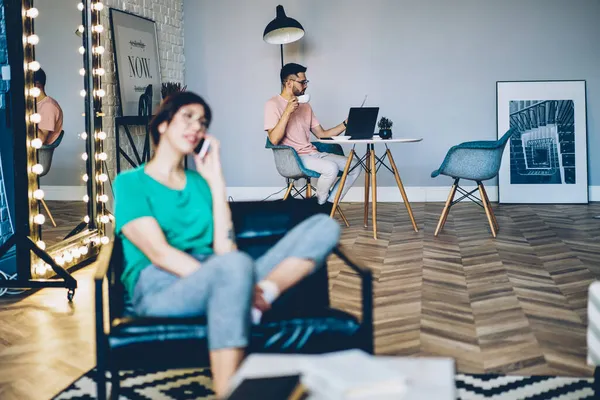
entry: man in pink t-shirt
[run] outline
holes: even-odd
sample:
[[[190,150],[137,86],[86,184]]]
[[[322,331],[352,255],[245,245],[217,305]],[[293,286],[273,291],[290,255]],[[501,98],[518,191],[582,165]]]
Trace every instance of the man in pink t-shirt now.
[[[56,100],[48,96],[45,91],[46,79],[46,73],[41,69],[40,69],[34,73],[34,86],[40,89],[40,94],[37,98],[37,113],[41,115],[41,120],[38,124],[38,135],[44,145],[52,144],[59,136],[62,130],[63,124],[63,112],[60,106]]]
[[[306,67],[293,63],[288,63],[282,69],[280,75],[282,86],[281,93],[267,101],[264,112],[264,128],[267,132],[271,142],[276,145],[285,145],[293,147],[299,155],[305,167],[321,174],[316,187],[316,195],[319,204],[333,203],[339,183],[332,187],[336,182],[339,171],[343,171],[348,158],[328,153],[320,153],[310,141],[311,132],[319,138],[326,138],[340,135],[346,128],[346,121],[328,130],[324,130],[317,119],[309,103],[300,104],[297,97],[305,93],[308,82],[305,75]],[[360,170],[354,161],[347,178],[340,199],[344,196],[359,175]]]

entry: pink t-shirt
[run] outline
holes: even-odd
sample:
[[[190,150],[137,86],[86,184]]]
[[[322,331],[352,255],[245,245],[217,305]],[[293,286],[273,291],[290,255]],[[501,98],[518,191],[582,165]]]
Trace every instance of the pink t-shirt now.
[[[37,102],[37,111],[41,117],[41,121],[38,125],[38,128],[44,130],[49,131],[49,133],[44,144],[51,144],[56,140],[62,131],[63,123],[63,112],[57,101],[47,95],[45,98]]]
[[[295,112],[291,114],[288,123],[286,127],[285,134],[280,144],[293,147],[300,155],[318,152],[316,148],[310,141],[311,129],[320,125],[311,107],[308,103],[303,103],[298,106]],[[264,112],[264,129],[267,131],[273,129],[279,121],[288,103],[280,94],[267,101]]]

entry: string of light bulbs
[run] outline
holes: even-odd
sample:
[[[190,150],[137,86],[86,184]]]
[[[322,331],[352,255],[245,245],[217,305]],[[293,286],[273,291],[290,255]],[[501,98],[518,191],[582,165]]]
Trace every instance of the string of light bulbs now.
[[[93,171],[97,171],[95,180],[96,190],[96,207],[98,235],[90,238],[81,243],[75,243],[53,255],[55,263],[61,266],[88,254],[90,244],[96,246],[109,243],[109,239],[105,234],[105,224],[111,221],[105,208],[109,198],[104,191],[104,184],[108,179],[108,175],[102,170],[103,162],[107,160],[107,155],[103,150],[103,143],[107,138],[107,134],[102,131],[101,114],[102,98],[107,94],[101,87],[101,77],[106,73],[101,64],[101,57],[104,53],[104,48],[101,44],[101,34],[105,31],[100,22],[101,18],[100,12],[104,9],[104,5],[98,0],[91,0],[92,52],[93,94],[94,126],[95,130],[91,147],[94,151],[95,157]],[[28,164],[31,175],[29,179],[30,194],[30,214],[37,229],[32,231],[32,236],[40,249],[45,250],[47,245],[40,238],[41,227],[45,222],[45,217],[41,212],[40,204],[44,197],[44,192],[39,186],[39,176],[44,172],[44,168],[38,161],[38,151],[44,144],[38,136],[37,125],[41,120],[41,116],[37,111],[36,99],[41,94],[41,90],[33,86],[25,90],[27,107],[26,114],[27,137],[34,137],[28,144]],[[38,17],[39,11],[33,5],[33,1],[24,2],[23,16],[24,20],[24,67],[27,82],[33,82],[33,74],[41,68],[40,63],[35,60],[35,47],[41,39],[34,33],[34,19]],[[42,260],[32,265],[32,275],[40,277],[45,275],[53,268]],[[88,134],[84,132],[79,135],[87,144]],[[77,6],[80,12],[85,12],[85,6],[80,2]],[[82,154],[83,161],[88,162],[88,150]],[[81,76],[86,76],[86,68],[81,68],[79,72]],[[82,176],[84,182],[88,183],[89,177],[87,173]],[[86,214],[83,219],[85,223],[90,223],[90,217]],[[83,24],[78,27],[78,31],[83,34],[85,30]],[[85,45],[79,48],[80,54],[85,55]],[[86,204],[90,201],[89,197],[86,193],[83,200]],[[80,93],[83,98],[87,93],[84,88]]]

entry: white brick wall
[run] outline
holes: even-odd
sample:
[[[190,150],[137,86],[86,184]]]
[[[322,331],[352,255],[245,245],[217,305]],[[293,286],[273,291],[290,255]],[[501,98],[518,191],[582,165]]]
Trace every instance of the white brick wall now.
[[[117,90],[112,41],[109,22],[109,7],[129,12],[155,21],[157,30],[162,82],[170,81],[183,83],[185,62],[184,56],[183,15],[183,0],[104,0],[105,8],[102,14],[102,25],[105,27],[103,41],[105,52],[102,59],[103,66],[106,71],[103,81],[103,87],[107,94],[104,98],[103,105],[103,110],[106,115],[103,120],[103,129],[108,134],[108,138],[105,142],[105,150],[108,156],[107,163],[111,180],[114,179],[116,167],[116,159],[114,119],[116,108],[116,100]],[[145,131],[136,132],[135,142],[141,156]],[[127,169],[128,164],[123,158],[121,164],[122,169]],[[112,194],[109,187],[107,186],[108,193]],[[122,148],[126,144],[121,140]],[[128,154],[133,154],[127,149]]]

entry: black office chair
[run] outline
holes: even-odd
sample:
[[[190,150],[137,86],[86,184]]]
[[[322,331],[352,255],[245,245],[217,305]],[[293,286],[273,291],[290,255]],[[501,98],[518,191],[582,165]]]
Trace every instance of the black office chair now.
[[[117,237],[112,243],[104,247],[99,258],[95,278],[98,399],[106,399],[106,371],[111,370],[112,399],[119,398],[119,370],[209,367],[206,318],[160,318],[138,317],[133,314],[131,304],[120,280],[123,267],[122,243]],[[354,261],[338,246],[333,252],[360,276],[362,284],[362,317],[360,321],[348,313],[330,307],[327,268],[320,268],[281,296],[264,315],[261,324],[253,326],[248,353],[291,353],[316,354],[357,348],[373,354],[372,272]],[[264,202],[230,202],[239,249],[256,258],[260,256],[288,231],[304,219],[320,211],[315,201],[307,200],[289,200]],[[103,285],[105,278],[108,282],[109,325],[105,327],[104,322],[105,299]]]

